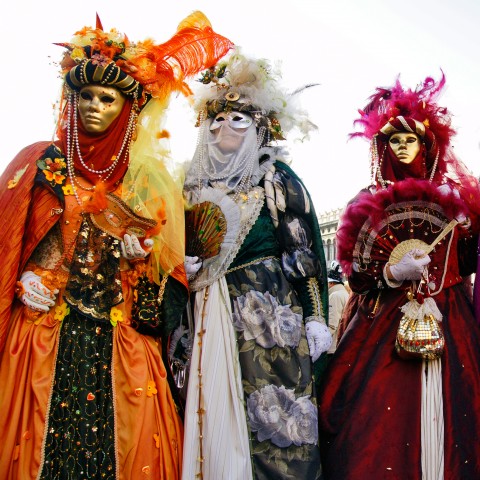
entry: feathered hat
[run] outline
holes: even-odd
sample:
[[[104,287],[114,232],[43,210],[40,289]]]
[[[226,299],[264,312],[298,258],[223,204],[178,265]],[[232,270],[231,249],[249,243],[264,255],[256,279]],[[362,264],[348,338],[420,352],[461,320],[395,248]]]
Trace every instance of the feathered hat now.
[[[292,93],[287,93],[280,85],[281,73],[278,66],[274,66],[266,59],[249,58],[243,55],[240,48],[236,47],[227,59],[204,72],[199,80],[202,84],[211,86],[198,94],[195,108],[199,115],[197,125],[201,123],[204,118],[213,118],[220,112],[238,111],[250,113],[255,121],[257,128],[263,127],[266,131],[265,144],[272,140],[284,140],[287,132],[295,128],[300,131],[302,138],[307,138],[310,131],[317,128],[308,118],[306,112],[301,109],[295,100],[295,96],[311,84],[301,88]]]
[[[179,91],[185,94],[192,93],[185,82],[185,78],[215,64],[232,46],[230,40],[214,32],[208,19],[202,12],[196,11],[180,23],[175,34],[166,43],[156,44],[150,39],[133,44],[126,36],[115,29],[105,32],[97,14],[96,28],[86,27],[77,32],[69,43],[57,44],[67,49],[61,64],[66,85],[73,90],[80,90],[84,84],[96,83],[117,88],[125,94],[137,98],[140,106],[144,105],[150,97],[165,98],[173,91]]]
[[[445,84],[444,72],[437,83],[432,77],[428,77],[414,90],[404,88],[397,77],[394,87],[388,88],[377,88],[375,93],[369,99],[368,105],[364,109],[359,110],[360,118],[353,123],[362,127],[362,131],[353,133],[349,137],[363,137],[371,141],[372,163],[371,167],[372,180],[376,181],[381,166],[382,156],[391,135],[397,132],[409,132],[417,134],[425,146],[426,166],[431,179],[436,172],[441,174],[445,172],[444,160],[454,131],[451,127],[451,117],[447,109],[438,105],[436,101]]]

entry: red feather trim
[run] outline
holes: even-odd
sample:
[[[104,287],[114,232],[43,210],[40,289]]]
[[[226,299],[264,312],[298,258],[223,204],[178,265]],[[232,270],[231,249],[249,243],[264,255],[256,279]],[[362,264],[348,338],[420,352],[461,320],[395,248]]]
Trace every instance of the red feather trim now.
[[[390,119],[400,116],[412,118],[425,124],[433,133],[440,150],[440,156],[443,157],[452,137],[455,133],[450,124],[451,118],[446,108],[438,106],[436,102],[446,83],[444,72],[437,83],[432,77],[427,77],[416,90],[405,89],[397,78],[394,86],[390,88],[379,87],[369,99],[368,105],[364,109],[359,110],[360,118],[354,121],[354,125],[360,127],[363,131],[350,134],[350,138],[359,136],[369,139],[373,138]]]

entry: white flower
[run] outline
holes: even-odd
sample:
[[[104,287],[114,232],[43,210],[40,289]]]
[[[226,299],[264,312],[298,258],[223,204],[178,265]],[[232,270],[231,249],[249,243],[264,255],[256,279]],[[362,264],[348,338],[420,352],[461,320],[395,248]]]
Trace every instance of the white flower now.
[[[234,303],[234,310],[233,314],[234,326],[238,331],[243,331],[245,340],[250,340],[255,339],[258,344],[265,348],[271,348],[276,345],[280,347],[297,347],[300,340],[301,332],[302,316],[293,312],[289,305],[282,305],[278,303],[277,299],[268,292],[264,293],[252,290],[237,298]]]
[[[316,408],[307,396],[295,399],[294,390],[287,389],[283,386],[268,385],[252,393],[247,400],[247,409],[251,430],[257,433],[258,442],[269,440],[278,447],[285,448],[293,444],[299,446],[303,444],[316,444],[318,440],[318,416]]]

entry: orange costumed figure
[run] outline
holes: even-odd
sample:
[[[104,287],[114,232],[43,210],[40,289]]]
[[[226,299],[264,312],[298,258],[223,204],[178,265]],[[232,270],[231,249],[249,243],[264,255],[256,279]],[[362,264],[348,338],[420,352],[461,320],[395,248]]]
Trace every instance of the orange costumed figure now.
[[[2,239],[0,247],[0,385],[0,435],[3,444],[0,454],[1,479],[175,479],[181,476],[183,428],[169,383],[169,373],[164,361],[168,338],[188,297],[184,269],[184,218],[181,182],[167,163],[168,155],[162,123],[171,91],[189,92],[184,79],[216,63],[230,48],[231,42],[213,31],[207,18],[199,11],[184,19],[173,37],[161,45],[149,40],[134,44],[115,29],[105,33],[98,19],[96,28],[85,27],[68,43],[61,45],[67,49],[61,64],[64,81],[56,142],[40,142],[22,150],[1,176]]]

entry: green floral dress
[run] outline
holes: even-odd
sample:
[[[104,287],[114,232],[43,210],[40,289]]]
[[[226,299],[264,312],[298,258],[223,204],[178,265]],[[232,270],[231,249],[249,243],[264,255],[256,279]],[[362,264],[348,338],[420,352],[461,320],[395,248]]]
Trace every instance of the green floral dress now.
[[[287,209],[280,214],[280,226],[275,226],[264,197],[259,200],[256,214],[249,215],[250,225],[224,275],[228,288],[228,301],[238,354],[239,372],[250,450],[252,478],[260,480],[306,478],[314,480],[322,478],[318,440],[318,420],[314,371],[305,334],[305,318],[313,316],[324,316],[327,290],[323,276],[325,263],[317,219],[310,203],[306,212],[304,203],[298,201],[297,195],[309,197],[300,181],[285,164],[276,164],[278,177],[284,184]],[[291,225],[301,224],[304,235],[292,235],[294,245],[285,237],[282,225],[283,220]],[[189,406],[187,397],[186,439],[190,425],[195,420],[188,415],[199,404]],[[211,406],[206,403],[202,408],[204,424],[208,422]],[[305,269],[297,265],[297,273],[291,271],[298,258],[306,258]],[[204,318],[202,336],[209,333],[208,318]],[[202,309],[200,305],[196,310],[195,321],[199,323]],[[204,385],[209,372],[203,367],[201,378]],[[199,387],[191,381],[188,394]],[[196,369],[197,359],[194,354],[191,370]],[[194,454],[189,449],[187,439],[185,455]],[[203,478],[210,478],[204,466]],[[222,395],[219,381],[217,395]],[[257,189],[263,191],[263,181]],[[232,474],[224,478],[239,478]],[[321,364],[323,357],[315,363]],[[303,249],[302,256],[297,253]]]

